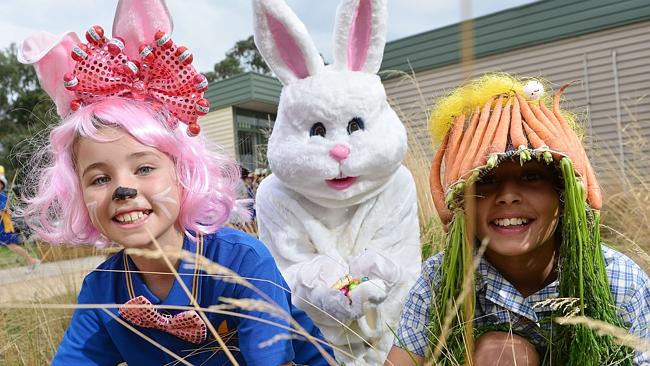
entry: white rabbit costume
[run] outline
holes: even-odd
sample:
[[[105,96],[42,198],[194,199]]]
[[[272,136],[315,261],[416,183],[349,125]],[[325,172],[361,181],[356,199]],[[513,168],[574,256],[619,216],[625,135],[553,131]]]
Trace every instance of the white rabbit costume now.
[[[377,75],[383,54],[387,16],[386,0],[343,0],[337,11],[335,35],[335,63],[329,66],[325,65],[305,27],[283,0],[253,0],[255,16],[255,42],[262,55],[283,84],[276,122],[268,146],[268,158],[273,174],[261,182],[256,197],[260,239],[269,247],[294,294],[294,302],[308,313],[321,329],[329,342],[369,365],[382,364],[392,344],[393,334],[388,326],[395,327],[406,295],[419,273],[421,258],[415,184],[410,173],[401,163],[406,152],[407,140],[404,126],[389,105],[380,79]],[[348,273],[354,278],[368,278],[346,296],[332,285]],[[337,351],[339,360],[350,362],[351,358]]]

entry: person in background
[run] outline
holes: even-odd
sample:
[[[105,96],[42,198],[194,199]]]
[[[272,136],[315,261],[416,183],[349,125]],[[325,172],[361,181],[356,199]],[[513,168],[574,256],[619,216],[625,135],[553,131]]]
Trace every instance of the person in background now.
[[[38,259],[31,256],[24,248],[19,245],[23,242],[14,224],[9,207],[8,182],[5,175],[4,167],[0,165],[0,246],[4,246],[24,259],[27,264],[26,273],[31,273],[40,265],[41,261]]]

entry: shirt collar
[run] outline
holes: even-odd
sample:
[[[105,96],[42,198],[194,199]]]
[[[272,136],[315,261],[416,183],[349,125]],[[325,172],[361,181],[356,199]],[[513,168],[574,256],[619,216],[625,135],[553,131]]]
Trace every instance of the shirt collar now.
[[[177,279],[174,279],[172,286],[165,299],[160,299],[147,287],[138,271],[137,267],[130,257],[128,256],[129,266],[134,273],[131,277],[135,294],[136,296],[143,295],[154,305],[191,305],[191,300],[184,288],[180,284]],[[189,263],[181,259],[177,267],[177,271],[188,292],[192,293],[194,278],[194,263]],[[196,252],[197,243],[185,236],[183,243],[183,250],[188,251],[192,253]],[[200,291],[201,275],[197,273],[196,289],[195,291],[197,302],[200,297]]]
[[[493,267],[485,258],[481,258],[479,264],[477,271],[478,274],[476,284],[477,293],[484,293],[485,298],[495,304],[533,321],[538,322],[540,313],[552,310],[550,304],[539,305],[540,301],[551,298],[557,298],[559,295],[559,280],[557,279],[535,293],[525,298],[521,295],[517,289],[502,276],[500,272]]]

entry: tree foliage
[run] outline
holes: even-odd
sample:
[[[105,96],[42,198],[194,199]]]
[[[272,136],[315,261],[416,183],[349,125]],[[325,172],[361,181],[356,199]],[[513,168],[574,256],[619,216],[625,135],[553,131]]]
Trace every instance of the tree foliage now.
[[[28,153],[18,153],[21,147],[27,147],[22,142],[45,128],[57,118],[54,105],[45,92],[40,87],[33,66],[20,64],[17,60],[17,46],[12,44],[0,52],[0,164],[6,167],[7,178],[11,181],[13,175],[25,165],[30,157]]]
[[[271,72],[269,68],[259,52],[254,42],[253,36],[250,36],[246,39],[236,42],[234,46],[226,53],[226,57],[221,61],[214,65],[214,71],[206,73],[206,77],[211,81],[224,79],[236,75],[247,72],[255,72],[269,75]]]

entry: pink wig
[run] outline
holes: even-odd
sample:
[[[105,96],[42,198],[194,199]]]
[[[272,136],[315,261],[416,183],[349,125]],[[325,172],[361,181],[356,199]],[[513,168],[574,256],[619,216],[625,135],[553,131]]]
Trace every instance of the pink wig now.
[[[43,150],[45,164],[38,164],[31,175],[31,191],[24,192],[23,196],[27,204],[23,211],[26,221],[39,237],[50,243],[69,243],[78,244],[95,243],[106,246],[107,241],[92,224],[82,195],[80,181],[75,165],[74,148],[78,138],[88,138],[98,141],[106,141],[98,135],[98,128],[106,127],[122,128],[142,144],[155,148],[164,153],[175,163],[177,179],[181,189],[180,211],[177,224],[187,231],[206,233],[214,232],[226,223],[235,202],[235,188],[238,182],[239,170],[235,161],[208,149],[203,136],[189,137],[181,129],[167,127],[165,116],[148,103],[114,97],[83,107],[68,117],[50,132],[49,149]]]

